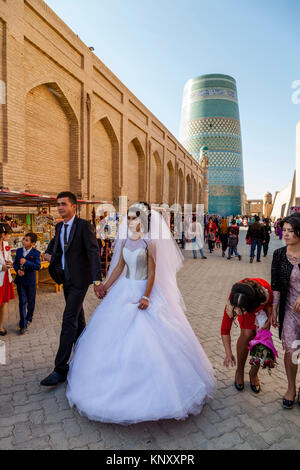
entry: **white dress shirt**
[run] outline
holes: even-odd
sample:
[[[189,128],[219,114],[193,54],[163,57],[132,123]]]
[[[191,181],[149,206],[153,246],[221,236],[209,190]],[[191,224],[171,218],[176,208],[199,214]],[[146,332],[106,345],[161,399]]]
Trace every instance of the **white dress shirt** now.
[[[23,256],[24,258],[28,255],[32,248],[32,247],[28,250],[26,250],[23,246]]]
[[[64,253],[64,240],[65,222],[63,222],[62,228],[60,234],[60,240],[63,253],[62,258],[62,268],[64,269],[65,260]],[[70,232],[75,218],[75,214],[66,224],[68,225],[67,230],[67,240],[69,240],[69,238]]]

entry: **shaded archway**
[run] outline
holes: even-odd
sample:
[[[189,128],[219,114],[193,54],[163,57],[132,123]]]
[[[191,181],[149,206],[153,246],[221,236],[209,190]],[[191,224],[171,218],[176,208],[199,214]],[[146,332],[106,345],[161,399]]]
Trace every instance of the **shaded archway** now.
[[[197,209],[196,208],[197,200],[197,184],[194,176],[192,176],[192,200],[193,210]]]
[[[160,204],[162,201],[162,166],[161,159],[158,152],[156,150],[151,157],[151,164],[150,187],[150,204]]]
[[[142,147],[138,138],[134,138],[129,144],[128,149],[127,181],[127,189],[128,204],[130,205],[140,200],[146,200],[146,159],[144,151]]]
[[[167,203],[171,206],[175,203],[175,171],[172,163],[171,160],[167,163],[167,170],[166,174],[167,182],[166,180],[167,188],[167,195],[168,199]]]
[[[80,191],[80,182],[78,176],[78,156],[79,140],[78,121],[74,112],[64,93],[56,83],[46,83],[33,88],[27,93],[25,103],[25,167],[26,181],[30,191],[40,191],[41,187],[45,193],[54,194],[63,190],[70,190],[76,193]],[[46,180],[49,185],[44,185]]]
[[[202,187],[200,181],[198,184],[198,204],[203,204],[202,197]]]
[[[113,201],[118,197],[120,193],[119,174],[120,170],[119,155],[119,144],[113,128],[108,118],[106,116],[94,124],[93,131],[92,165],[92,193],[95,197],[97,199],[105,201]]]
[[[184,176],[181,168],[180,167],[178,174],[178,179],[179,197],[179,203],[182,208],[182,210],[184,210],[185,196],[184,180]]]
[[[188,174],[186,178],[186,191],[187,193],[186,198],[187,204],[192,204],[192,183],[190,175]]]

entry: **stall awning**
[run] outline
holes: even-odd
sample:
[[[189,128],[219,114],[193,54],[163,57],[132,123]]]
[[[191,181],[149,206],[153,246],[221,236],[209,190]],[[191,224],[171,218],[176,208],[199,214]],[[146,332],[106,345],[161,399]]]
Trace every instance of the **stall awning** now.
[[[21,192],[3,189],[0,189],[0,206],[38,207],[47,206],[56,206],[56,196],[51,196],[35,194],[30,193],[26,192]],[[77,201],[79,205],[90,204],[94,205],[99,204],[113,204],[109,201],[98,201],[84,200],[78,199]]]

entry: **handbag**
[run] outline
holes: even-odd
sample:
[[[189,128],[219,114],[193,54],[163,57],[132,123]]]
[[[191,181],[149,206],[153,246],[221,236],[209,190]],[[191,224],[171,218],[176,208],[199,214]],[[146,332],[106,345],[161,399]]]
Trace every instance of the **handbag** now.
[[[251,239],[250,236],[246,242],[247,245],[251,245]]]

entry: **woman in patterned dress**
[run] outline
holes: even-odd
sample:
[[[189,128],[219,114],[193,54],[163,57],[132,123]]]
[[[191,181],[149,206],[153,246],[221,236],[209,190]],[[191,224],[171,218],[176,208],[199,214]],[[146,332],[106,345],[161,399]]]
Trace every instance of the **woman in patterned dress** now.
[[[296,377],[297,373],[300,348],[300,216],[293,215],[285,218],[281,223],[282,231],[286,246],[275,251],[273,255],[272,270],[272,279],[271,283],[274,294],[272,323],[274,327],[279,327],[279,337],[282,341],[283,348],[285,352],[284,361],[288,384],[288,388],[283,398],[282,404],[284,408],[291,409],[294,405],[296,393]],[[298,400],[300,404],[300,388],[298,391]]]
[[[10,226],[5,223],[0,223],[0,336],[4,336],[7,334],[7,330],[5,330],[3,324],[7,306],[7,303],[12,299],[14,299],[14,294],[12,278],[10,271],[12,267],[12,258],[8,240],[12,231]]]

